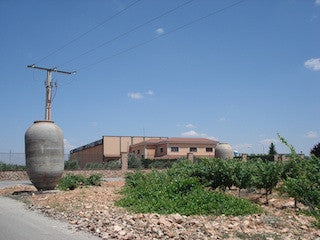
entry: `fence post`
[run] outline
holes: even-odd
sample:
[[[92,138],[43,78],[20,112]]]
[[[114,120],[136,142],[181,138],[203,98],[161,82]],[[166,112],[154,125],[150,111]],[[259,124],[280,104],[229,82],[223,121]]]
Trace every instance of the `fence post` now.
[[[187,159],[192,162],[194,162],[194,157],[193,153],[187,153]]]
[[[247,154],[242,154],[241,159],[242,157],[242,160],[246,162],[247,160]]]
[[[128,169],[128,154],[126,152],[122,152],[124,153],[121,153],[121,167],[122,171],[127,171]]]

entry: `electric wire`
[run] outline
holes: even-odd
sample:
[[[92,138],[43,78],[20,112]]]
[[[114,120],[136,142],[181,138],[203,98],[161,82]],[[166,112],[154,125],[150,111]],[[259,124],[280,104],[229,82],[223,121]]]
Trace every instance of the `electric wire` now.
[[[56,82],[54,84],[54,91],[53,96],[51,100],[51,104],[52,104],[55,98],[58,88],[58,83],[56,79]]]
[[[117,16],[120,15],[130,8],[142,1],[143,0],[136,0],[130,4],[126,7],[108,18],[99,23],[88,30],[86,32],[82,33],[73,39],[64,44],[58,48],[54,50],[45,56],[41,58],[34,62],[34,64],[37,64],[44,60],[60,51],[74,42],[83,37],[89,33],[100,27],[108,22]]]
[[[161,35],[159,35],[148,40],[132,46],[119,52],[109,56],[101,59],[90,64],[81,67],[76,71],[78,72],[91,67],[95,65],[115,57],[130,51],[147,44],[155,40],[168,35],[172,33],[176,32],[184,28],[203,20],[217,14],[236,6],[246,1],[247,0],[241,0],[222,8],[212,12],[206,15],[191,21],[178,27],[173,29],[173,30],[166,32]]]
[[[80,54],[77,56],[67,61],[60,65],[61,66],[63,66],[70,63],[79,58],[92,52],[117,40],[139,29],[146,25],[151,23],[165,16],[170,14],[175,11],[189,4],[195,0],[189,0],[157,16],[153,18],[152,18],[145,22],[134,27],[128,31],[125,32],[109,40],[104,42],[97,46],[84,52],[85,53]]]

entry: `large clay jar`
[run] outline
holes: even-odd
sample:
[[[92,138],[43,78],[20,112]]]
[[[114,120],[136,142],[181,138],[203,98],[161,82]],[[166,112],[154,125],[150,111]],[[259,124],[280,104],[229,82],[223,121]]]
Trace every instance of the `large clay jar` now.
[[[57,184],[63,173],[64,167],[64,151],[63,134],[61,129],[51,121],[42,120],[40,121],[35,121],[33,125],[28,128],[25,134],[25,143],[26,165],[28,175],[31,181],[35,187],[39,190],[51,190],[55,188]]]
[[[227,159],[233,159],[234,156],[232,148],[228,143],[218,143],[217,147],[215,149],[215,156],[216,158]]]

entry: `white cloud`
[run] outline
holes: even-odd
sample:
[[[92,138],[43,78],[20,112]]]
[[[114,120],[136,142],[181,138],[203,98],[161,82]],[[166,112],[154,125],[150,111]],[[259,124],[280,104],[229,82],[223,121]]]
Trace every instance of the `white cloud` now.
[[[154,95],[154,92],[151,90],[149,90],[144,94],[149,95]]]
[[[223,117],[219,118],[220,123],[221,122],[225,122],[229,120],[225,117]]]
[[[69,152],[71,150],[75,148],[75,146],[70,143],[67,139],[62,140],[64,141],[64,148],[65,152]]]
[[[208,136],[207,134],[203,133],[199,133],[193,130],[192,130],[185,132],[181,133],[181,136],[188,137],[199,137],[206,138],[214,140],[219,140],[216,137],[212,136]]]
[[[181,136],[194,137],[199,136],[199,133],[195,132],[197,131],[192,130],[185,132],[181,133]]]
[[[308,60],[304,63],[304,65],[305,67],[314,71],[320,71],[320,58],[312,58]]]
[[[157,35],[161,35],[165,33],[163,32],[165,32],[163,28],[157,28],[159,29],[155,29],[157,30],[155,31]]]
[[[315,5],[320,6],[320,0],[315,0]]]
[[[138,92],[130,92],[132,93],[128,93],[128,97],[132,98],[133,99],[142,99],[143,97],[144,96],[140,93]]]
[[[252,144],[245,143],[243,144],[238,144],[233,146],[233,149],[238,150],[243,150],[248,149],[252,147]]]
[[[310,132],[307,132],[304,136],[307,138],[311,139],[318,138],[318,136],[317,132],[313,131],[308,131]]]
[[[271,143],[275,143],[274,144],[279,142],[279,140],[277,139],[273,139],[269,138],[271,139],[264,139],[259,141],[260,144],[266,145],[270,145]]]
[[[187,128],[196,128],[196,126],[190,123],[189,123],[184,126]]]
[[[132,92],[128,93],[128,96],[129,98],[137,100],[137,99],[141,99],[147,96],[151,96],[155,94],[154,93],[152,90],[148,90],[148,91],[144,93],[138,92]]]

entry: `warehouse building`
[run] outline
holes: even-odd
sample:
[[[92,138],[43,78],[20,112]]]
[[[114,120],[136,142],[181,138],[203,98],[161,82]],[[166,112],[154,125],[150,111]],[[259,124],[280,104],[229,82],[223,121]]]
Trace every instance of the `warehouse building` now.
[[[215,157],[215,148],[217,145],[217,141],[204,138],[179,138],[157,137],[129,136],[103,136],[101,139],[86,145],[77,148],[70,151],[70,159],[78,161],[80,168],[84,168],[87,163],[104,163],[108,161],[120,159],[122,154],[135,154],[138,158],[161,159],[177,159],[182,157],[186,157],[188,153],[192,153],[196,157]]]
[[[152,139],[165,139],[168,137],[153,137],[131,136],[103,136],[101,139],[83,146],[77,148],[70,151],[70,160],[77,160],[79,164],[80,168],[84,168],[86,164],[91,162],[102,163],[112,160],[117,160],[121,158],[121,154],[128,154],[130,146],[138,143]]]

